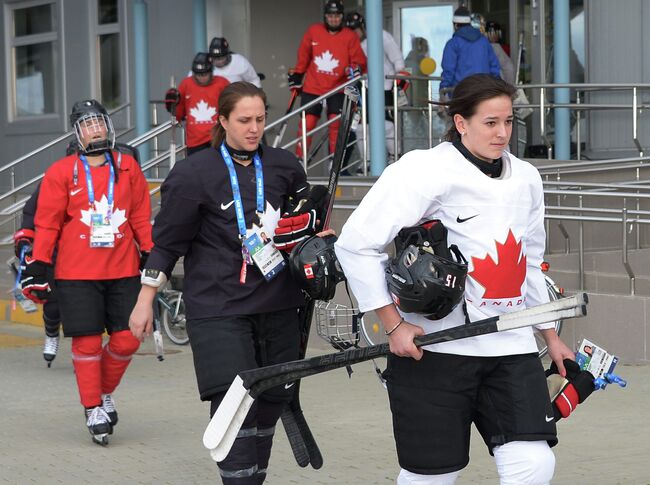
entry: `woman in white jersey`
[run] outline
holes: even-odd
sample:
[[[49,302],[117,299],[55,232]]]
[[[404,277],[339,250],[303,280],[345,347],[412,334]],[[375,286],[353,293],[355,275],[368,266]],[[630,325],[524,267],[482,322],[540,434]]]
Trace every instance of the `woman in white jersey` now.
[[[419,350],[412,342],[415,336],[548,302],[548,296],[540,267],[545,249],[544,204],[541,178],[536,168],[506,152],[512,131],[514,87],[489,75],[477,74],[462,80],[455,89],[447,108],[453,124],[442,143],[429,150],[412,150],[385,171],[347,221],[336,244],[336,253],[362,311],[375,310],[387,333],[391,351],[386,372],[400,472],[397,484],[453,484],[468,462],[471,423],[477,427],[495,461],[502,484],[549,484],[554,472],[555,459],[550,447],[557,443],[553,413],[532,327],[431,345]],[[388,259],[385,249],[401,229],[435,219],[440,220],[448,230],[448,243],[457,245],[469,263],[463,302],[441,320],[430,320],[420,314],[399,312],[388,290],[384,272]],[[550,356],[565,376],[563,358],[574,359],[574,354],[558,337],[552,324],[538,326],[546,341]]]

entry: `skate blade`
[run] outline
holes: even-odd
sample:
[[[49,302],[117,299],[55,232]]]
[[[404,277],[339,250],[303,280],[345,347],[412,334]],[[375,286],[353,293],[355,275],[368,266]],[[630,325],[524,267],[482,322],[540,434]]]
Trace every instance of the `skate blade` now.
[[[109,444],[108,437],[108,433],[102,433],[104,434],[91,435],[94,443],[104,446],[106,446]]]

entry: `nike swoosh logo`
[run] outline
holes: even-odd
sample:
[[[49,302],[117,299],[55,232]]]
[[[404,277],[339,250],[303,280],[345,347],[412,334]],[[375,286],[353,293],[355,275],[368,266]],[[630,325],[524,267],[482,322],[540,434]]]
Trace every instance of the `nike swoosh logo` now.
[[[295,382],[290,382],[292,383],[285,384],[284,388],[287,389],[292,388],[290,387],[294,386]]]
[[[77,188],[79,189],[71,190],[70,192],[70,196],[74,196],[83,190],[83,188]]]
[[[457,216],[456,222],[459,223],[463,223],[478,216],[480,214],[476,214],[474,215],[466,218],[462,218],[459,216]]]
[[[318,42],[316,42],[312,41],[311,44],[313,46],[317,46],[318,44]]]
[[[546,422],[550,422],[554,420],[554,417],[550,417],[546,416],[545,417]]]
[[[221,209],[225,211],[226,210],[232,205],[234,204],[234,199],[227,204],[223,204],[223,202],[220,207],[221,207]]]

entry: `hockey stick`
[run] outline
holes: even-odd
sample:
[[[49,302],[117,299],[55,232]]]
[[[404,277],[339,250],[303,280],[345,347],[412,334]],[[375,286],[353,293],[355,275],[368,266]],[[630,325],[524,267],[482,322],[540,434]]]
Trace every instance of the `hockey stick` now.
[[[282,421],[295,458],[299,466],[305,467],[310,463],[315,470],[321,468],[323,464],[322,456],[304,416],[299,400],[300,382],[298,379],[294,384],[295,388],[292,399],[281,415]],[[359,91],[353,87],[346,87],[344,91],[345,96],[341,116],[341,120],[327,189],[324,216],[317,229],[318,232],[328,228],[334,201],[336,188],[347,148],[347,139],[353,112],[359,97]],[[304,359],[306,352],[314,309],[315,301],[310,299],[305,309],[301,325],[301,339],[299,355],[299,359]]]
[[[389,354],[389,343],[318,356],[304,360],[290,362],[242,372],[235,379],[206,429],[203,438],[204,446],[209,449],[214,460],[221,461],[226,457],[248,412],[256,397],[269,388],[309,376],[372,359]],[[443,330],[418,337],[414,341],[418,347],[530,326],[555,321],[562,318],[570,318],[586,316],[587,294],[582,293],[571,297],[551,302],[517,312],[495,316],[469,324]]]
[[[289,120],[285,120],[282,124],[276,136],[272,146],[277,148],[281,141],[286,131],[288,124]],[[289,114],[292,110],[293,106],[298,95],[299,91],[298,89],[291,89],[291,95],[286,112],[285,111],[285,116]]]

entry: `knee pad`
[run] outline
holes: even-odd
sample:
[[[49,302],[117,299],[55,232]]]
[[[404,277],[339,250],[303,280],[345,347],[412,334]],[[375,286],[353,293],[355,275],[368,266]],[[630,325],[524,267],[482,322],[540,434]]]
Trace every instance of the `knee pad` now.
[[[108,345],[109,351],[123,357],[130,357],[137,351],[140,345],[140,341],[128,330],[122,330],[111,334]]]
[[[546,441],[514,441],[494,448],[494,454],[501,485],[545,485],[550,483],[554,473],[555,465],[555,456]]]
[[[453,485],[458,477],[460,472],[458,471],[437,475],[424,475],[418,474],[402,469],[401,470],[396,480],[397,485]]]
[[[73,358],[73,360],[87,360],[96,357],[99,361],[102,350],[102,335],[93,335],[91,336],[83,336],[73,337],[71,347]]]

